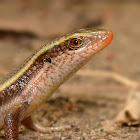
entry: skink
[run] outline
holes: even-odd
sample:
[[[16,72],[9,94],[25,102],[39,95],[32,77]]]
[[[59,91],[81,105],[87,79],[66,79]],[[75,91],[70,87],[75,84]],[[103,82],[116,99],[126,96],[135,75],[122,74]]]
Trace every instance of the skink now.
[[[2,84],[0,86],[0,129],[4,128],[5,136],[6,140],[18,140],[18,128],[20,123],[24,124],[27,127],[33,130],[44,133],[48,132],[48,128],[42,127],[33,122],[30,116],[32,112],[48,99],[56,89],[68,79],[80,68],[98,52],[104,48],[112,41],[113,35],[112,31],[104,30],[82,29],[75,32],[68,34],[53,41],[44,46],[38,51],[29,58],[17,71],[14,75]]]

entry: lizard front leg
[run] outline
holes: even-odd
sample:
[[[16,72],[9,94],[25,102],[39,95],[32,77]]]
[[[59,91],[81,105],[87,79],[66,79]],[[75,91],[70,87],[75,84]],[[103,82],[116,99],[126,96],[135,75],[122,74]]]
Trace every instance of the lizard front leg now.
[[[4,128],[5,136],[5,140],[18,140],[18,130],[20,121],[21,113],[26,109],[27,105],[26,103],[22,103],[20,104],[15,106],[11,109],[10,110],[6,116],[5,115],[4,122]]]

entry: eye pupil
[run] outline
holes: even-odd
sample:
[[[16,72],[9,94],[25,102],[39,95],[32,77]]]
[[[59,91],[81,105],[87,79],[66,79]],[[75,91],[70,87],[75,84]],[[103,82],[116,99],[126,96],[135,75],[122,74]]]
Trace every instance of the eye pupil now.
[[[79,45],[78,40],[74,39],[76,40],[73,41],[74,45],[78,45],[78,43]]]

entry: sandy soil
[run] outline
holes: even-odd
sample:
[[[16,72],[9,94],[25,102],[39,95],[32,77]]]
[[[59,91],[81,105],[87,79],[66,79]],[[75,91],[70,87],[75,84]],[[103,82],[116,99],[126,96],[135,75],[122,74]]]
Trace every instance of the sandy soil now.
[[[16,6],[12,1],[8,0],[0,2],[0,79],[3,79],[4,75],[10,72],[25,60],[28,56],[42,45],[47,43],[51,39],[63,34],[74,30],[80,28],[88,27],[109,29],[113,31],[114,35],[114,39],[110,45],[100,53],[96,55],[93,59],[82,68],[84,70],[102,70],[110,72],[115,72],[122,75],[139,82],[140,80],[140,66],[139,68],[140,56],[139,40],[140,34],[139,30],[140,22],[140,2],[137,0],[91,0],[73,0],[69,1],[61,0],[59,2],[55,0],[50,0],[46,1],[42,0],[15,0]],[[72,125],[72,129],[61,132],[57,132],[49,134],[42,134],[29,130],[22,126],[20,128],[20,132],[19,139],[24,140],[28,139],[49,140],[105,140],[109,139],[114,140],[136,140],[140,139],[140,127],[139,125],[128,127],[130,126],[116,127],[113,122],[114,119],[125,104],[131,88],[123,85],[109,78],[104,78],[100,76],[93,78],[83,76],[75,75],[57,90],[48,102],[47,102],[36,111],[34,112],[33,117],[43,125],[46,126],[59,126]],[[3,139],[3,131],[1,131],[0,139]]]

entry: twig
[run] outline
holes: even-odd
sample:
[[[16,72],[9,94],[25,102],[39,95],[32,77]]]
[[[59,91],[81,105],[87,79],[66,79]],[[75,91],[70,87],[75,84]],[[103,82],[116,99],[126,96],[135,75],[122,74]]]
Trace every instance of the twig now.
[[[77,75],[83,76],[96,77],[94,76],[109,78],[115,79],[117,81],[127,86],[129,86],[135,88],[139,86],[139,83],[135,81],[129,79],[125,77],[114,72],[110,72],[98,70],[90,71],[92,70],[79,70],[81,71],[77,72]]]

